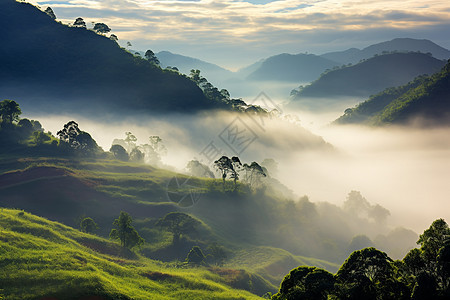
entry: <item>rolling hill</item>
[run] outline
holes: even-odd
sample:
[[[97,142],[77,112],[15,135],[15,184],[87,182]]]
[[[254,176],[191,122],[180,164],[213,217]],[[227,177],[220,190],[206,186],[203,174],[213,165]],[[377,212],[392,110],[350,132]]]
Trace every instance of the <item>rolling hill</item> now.
[[[111,241],[94,235],[83,233],[70,227],[22,211],[2,208],[0,212],[0,264],[2,271],[0,275],[0,297],[10,300],[45,299],[187,299],[260,299],[255,295],[247,291],[231,288],[238,283],[245,287],[246,282],[241,282],[232,275],[241,273],[233,270],[222,270],[211,268],[166,264],[141,257]],[[248,279],[250,284],[258,285],[258,277],[244,272],[243,278]]]
[[[438,71],[445,65],[445,61],[439,60],[428,55],[420,53],[395,53],[377,56],[352,66],[347,66],[327,72],[321,75],[319,79],[300,89],[293,98],[292,103],[301,102],[303,98],[320,98],[353,97],[365,97],[383,90],[387,88],[405,84],[420,75],[427,74],[432,74]]]
[[[320,55],[321,57],[338,62],[341,64],[346,64],[350,63],[354,64],[364,59],[368,59],[377,54],[382,54],[386,52],[391,52],[395,51],[400,52],[414,52],[431,53],[434,58],[441,59],[450,59],[450,50],[444,48],[436,44],[429,40],[423,39],[401,38],[397,38],[390,41],[387,41],[371,45],[361,50],[356,48],[352,48],[344,51],[332,52]]]
[[[257,81],[267,81],[300,82],[310,81],[315,79],[324,71],[337,65],[335,62],[312,54],[299,54],[293,55],[284,53],[265,59],[258,68],[248,75],[246,79]]]
[[[373,125],[404,124],[411,121],[420,120],[419,124],[434,125],[442,125],[449,124],[450,116],[450,63],[447,63],[441,71],[431,76],[422,76],[417,78],[406,85],[388,89],[378,94],[373,96],[352,109],[347,110],[345,115],[342,116],[333,123],[337,124],[362,124]]]
[[[48,112],[74,111],[95,113],[99,111],[114,113],[134,112],[147,113],[174,111],[192,112],[200,110],[226,108],[225,104],[208,100],[194,82],[176,72],[161,69],[119,47],[117,43],[105,36],[83,28],[64,25],[54,20],[45,13],[28,3],[7,0],[0,3],[0,37],[2,44],[0,51],[0,88],[3,99],[15,99],[29,110]]]

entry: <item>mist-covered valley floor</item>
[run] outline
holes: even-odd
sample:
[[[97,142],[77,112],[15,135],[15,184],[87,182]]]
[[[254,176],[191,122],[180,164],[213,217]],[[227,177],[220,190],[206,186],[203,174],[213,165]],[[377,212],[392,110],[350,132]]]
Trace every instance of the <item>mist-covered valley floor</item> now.
[[[77,116],[29,116],[42,121],[43,127],[55,133],[69,120],[76,120],[82,129],[90,133],[104,150],[108,151],[114,139],[124,139],[126,132],[132,132],[137,138],[137,144],[148,144],[148,137],[156,135],[161,137],[168,152],[162,156],[163,167],[185,174],[187,163],[195,158],[213,168],[211,160],[202,152],[212,146],[217,148],[216,159],[221,155],[237,156],[243,161],[254,161],[261,162],[265,159],[273,159],[277,164],[276,173],[270,175],[276,178],[293,192],[293,201],[307,194],[312,202],[328,202],[341,207],[350,191],[360,191],[370,202],[380,204],[391,212],[387,221],[390,227],[402,226],[419,232],[438,216],[446,219],[450,218],[448,203],[450,167],[450,140],[442,138],[450,135],[449,127],[435,128],[421,128],[417,126],[401,126],[371,127],[347,125],[343,126],[329,124],[342,113],[338,111],[315,112],[307,111],[295,111],[271,118],[250,117],[242,114],[211,112],[191,116],[179,114],[117,119],[93,119]],[[243,144],[239,145],[239,137],[243,137]]]

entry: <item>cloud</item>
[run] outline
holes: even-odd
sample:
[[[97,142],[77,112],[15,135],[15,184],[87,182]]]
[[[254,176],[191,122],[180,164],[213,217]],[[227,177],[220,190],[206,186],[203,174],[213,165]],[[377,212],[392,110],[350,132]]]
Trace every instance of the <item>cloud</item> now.
[[[442,29],[450,24],[450,4],[445,1],[418,1],[414,0],[398,1],[377,0],[371,1],[354,1],[348,0],[338,1],[324,0],[320,1],[310,0],[301,1],[293,0],[266,1],[208,0],[187,1],[177,0],[156,1],[146,0],[107,0],[101,1],[85,0],[45,1],[33,0],[41,6],[51,5],[58,18],[68,23],[81,16],[89,22],[100,20],[107,23],[114,31],[120,32],[119,39],[132,41],[135,46],[141,49],[168,50],[219,62],[232,61],[232,55],[220,49],[225,45],[234,52],[242,53],[239,63],[245,60],[252,62],[257,58],[272,55],[279,51],[279,45],[285,48],[280,52],[292,52],[313,51],[318,48],[324,51],[344,50],[345,44],[333,42],[338,40],[349,39],[348,47],[363,47],[369,45],[364,42],[371,39],[370,35],[358,44],[352,43],[352,34],[363,36],[365,32],[385,31],[385,37],[380,40],[373,37],[373,42],[379,42],[393,37],[392,32],[402,32],[412,34],[416,32],[430,32],[436,29]],[[329,37],[328,42],[317,44],[313,41],[321,39],[313,36],[323,34]],[[443,46],[450,46],[449,42],[445,39],[446,32],[437,32],[439,39],[446,42]],[[209,49],[214,53],[208,53],[197,49]],[[172,49],[163,48],[169,41]]]

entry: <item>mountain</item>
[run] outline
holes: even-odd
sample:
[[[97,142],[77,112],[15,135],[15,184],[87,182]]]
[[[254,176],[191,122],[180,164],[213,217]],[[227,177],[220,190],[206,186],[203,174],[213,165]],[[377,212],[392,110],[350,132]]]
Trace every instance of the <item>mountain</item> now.
[[[428,74],[432,74],[438,71],[445,65],[444,61],[434,58],[429,55],[420,53],[394,53],[392,54],[379,55],[352,66],[347,66],[324,73],[320,78],[310,84],[300,89],[293,98],[292,102],[301,102],[304,98],[313,97],[331,98],[338,97],[365,97],[383,90],[389,87],[397,86],[405,84],[419,75]]]
[[[341,64],[356,63],[364,59],[370,58],[377,54],[382,54],[386,52],[391,52],[395,51],[400,52],[414,52],[431,53],[434,58],[441,59],[450,59],[450,50],[444,48],[436,44],[429,40],[423,39],[401,38],[397,38],[390,41],[383,42],[369,46],[361,50],[353,48],[344,51],[332,52],[321,55],[321,57],[338,62]]]
[[[441,71],[431,76],[422,76],[403,86],[388,89],[370,98],[366,101],[351,109],[346,110],[346,114],[335,121],[335,124],[362,124],[375,125],[398,124],[405,123],[416,120],[420,120],[422,124],[436,125],[449,124],[450,116],[450,62],[448,62]]]
[[[178,68],[180,72],[188,75],[192,69],[199,69],[202,75],[215,85],[217,85],[221,82],[233,77],[234,73],[217,65],[194,58],[177,54],[172,53],[168,51],[162,51],[155,54],[160,62],[161,67],[165,68],[169,66]]]
[[[247,76],[247,79],[257,81],[276,81],[293,82],[297,83],[314,80],[324,71],[337,65],[335,62],[312,54],[298,54],[294,55],[285,53],[270,57],[264,60],[259,67]]]
[[[64,25],[54,20],[45,13],[30,4],[7,0],[0,3],[0,37],[2,44],[0,51],[0,87],[2,99],[8,98],[18,100],[23,106],[43,111],[54,110],[55,112],[76,110],[96,113],[97,111],[123,113],[128,111],[145,113],[167,111],[179,111],[188,112],[225,107],[219,103],[207,99],[194,82],[176,72],[161,69],[119,47],[116,42],[91,30]]]

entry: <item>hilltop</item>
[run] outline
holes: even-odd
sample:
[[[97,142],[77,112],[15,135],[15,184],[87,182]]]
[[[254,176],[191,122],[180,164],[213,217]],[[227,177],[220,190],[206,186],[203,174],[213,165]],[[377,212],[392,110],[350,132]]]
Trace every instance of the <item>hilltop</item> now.
[[[404,124],[411,121],[420,120],[420,124],[437,125],[442,125],[449,124],[450,108],[450,63],[447,63],[441,71],[431,76],[423,76],[419,77],[405,85],[399,87],[387,89],[363,102],[351,109],[346,110],[345,114],[335,121],[335,124],[364,124],[373,125]]]
[[[93,114],[97,111],[114,114],[128,112],[147,114],[161,112],[191,112],[214,109],[230,109],[231,105],[207,98],[195,82],[174,70],[164,70],[139,56],[129,53],[113,40],[104,35],[82,27],[68,26],[56,21],[42,11],[30,4],[9,0],[0,2],[0,37],[2,44],[0,51],[0,86],[3,98],[15,99],[21,102],[23,106],[31,110],[43,112],[69,112],[74,111]]]

